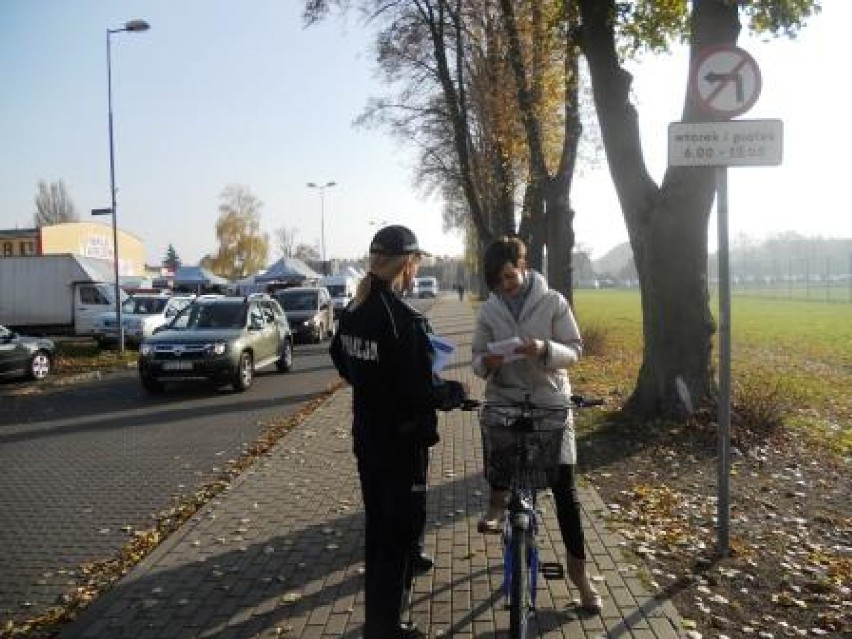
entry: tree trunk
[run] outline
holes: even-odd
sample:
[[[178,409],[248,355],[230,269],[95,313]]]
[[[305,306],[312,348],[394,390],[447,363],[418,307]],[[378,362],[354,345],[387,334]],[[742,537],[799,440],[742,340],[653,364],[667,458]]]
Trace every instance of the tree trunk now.
[[[530,179],[527,184],[525,189],[521,220],[519,227],[518,235],[525,242],[527,249],[527,254],[526,258],[528,266],[538,271],[542,270],[546,231],[546,225],[544,217],[544,195],[541,182]]]
[[[708,184],[701,174],[706,172],[684,170],[679,180],[676,176],[662,189],[651,215],[633,244],[641,290],[644,341],[643,360],[635,388],[626,408],[643,417],[670,417],[679,418],[692,413],[713,391],[711,356],[713,324],[710,312],[706,277],[707,215],[712,199],[712,181]]]
[[[544,263],[544,251],[547,250],[547,276],[550,286],[571,298],[570,262],[574,243],[573,213],[570,207],[570,191],[580,133],[577,81],[579,52],[576,48],[572,37],[567,38],[565,52],[565,96],[566,122],[559,165],[551,176],[546,162],[540,122],[536,114],[535,103],[540,97],[541,69],[541,52],[537,47],[538,39],[533,37],[532,68],[529,73],[525,64],[512,0],[499,0],[501,15],[508,42],[508,56],[515,80],[518,104],[529,155],[529,179],[524,200],[524,215],[520,229],[522,238],[527,244],[527,262],[532,268],[541,271]],[[533,30],[542,28],[538,6],[534,1],[532,9]],[[564,17],[567,28],[569,20],[567,12]]]
[[[573,219],[573,211],[570,206],[568,191],[561,180],[551,180],[548,185],[546,195],[547,251],[547,274],[549,286],[565,295],[567,299],[572,300],[571,281],[571,256],[574,244]]]
[[[570,204],[570,198],[579,144],[582,133],[579,105],[579,58],[580,52],[575,41],[575,29],[569,29],[569,34],[565,42],[566,49],[564,77],[565,85],[564,102],[565,118],[562,150],[555,176],[548,184],[546,195],[546,214],[548,226],[548,276],[551,287],[562,293],[573,307],[573,287],[572,264],[575,235],[573,228],[574,212]],[[566,24],[577,23],[566,13],[565,18]]]
[[[443,94],[452,127],[454,145],[459,163],[460,183],[470,210],[471,219],[477,232],[481,238],[490,238],[492,232],[487,223],[474,178],[473,161],[471,157],[470,131],[467,119],[468,108],[464,91],[463,62],[464,57],[457,54],[462,47],[463,31],[458,12],[446,16],[444,3],[438,2],[436,14],[431,4],[426,3],[421,7],[422,15],[428,28],[435,56],[436,72]],[[456,48],[456,76],[454,80],[447,54],[447,42],[444,31],[447,22],[453,26]]]
[[[686,167],[668,169],[660,188],[649,177],[641,147],[637,114],[628,97],[632,77],[620,65],[616,51],[613,23],[614,0],[578,0],[582,17],[582,45],[590,67],[594,98],[609,166],[625,219],[640,283],[644,342],[643,359],[637,382],[626,408],[642,417],[682,417],[693,412],[714,390],[711,356],[713,327],[707,284],[707,224],[715,188],[713,169]],[[736,4],[718,0],[706,0],[694,4],[692,19],[692,58],[700,45],[735,41],[739,26]],[[684,120],[698,119],[688,96],[684,108]]]

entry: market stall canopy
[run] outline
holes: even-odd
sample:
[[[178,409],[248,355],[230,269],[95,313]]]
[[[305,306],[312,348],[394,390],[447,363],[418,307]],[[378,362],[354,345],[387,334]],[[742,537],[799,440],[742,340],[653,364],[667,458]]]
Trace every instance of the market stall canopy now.
[[[176,269],[173,279],[173,285],[176,290],[202,291],[203,292],[223,288],[229,284],[228,280],[213,273],[207,269],[199,266],[181,266]]]
[[[310,282],[311,283],[318,281],[322,276],[311,268],[301,260],[294,258],[282,258],[269,267],[265,272],[258,274],[255,278],[255,283],[279,283],[296,285]]]

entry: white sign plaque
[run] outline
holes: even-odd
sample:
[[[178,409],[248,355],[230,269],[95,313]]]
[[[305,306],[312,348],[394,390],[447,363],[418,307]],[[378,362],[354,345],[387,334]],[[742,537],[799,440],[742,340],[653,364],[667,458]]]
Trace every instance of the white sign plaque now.
[[[737,120],[713,122],[678,122],[670,123],[668,133],[668,166],[757,166],[780,165],[782,160],[783,122],[777,119],[760,119],[758,120]]]

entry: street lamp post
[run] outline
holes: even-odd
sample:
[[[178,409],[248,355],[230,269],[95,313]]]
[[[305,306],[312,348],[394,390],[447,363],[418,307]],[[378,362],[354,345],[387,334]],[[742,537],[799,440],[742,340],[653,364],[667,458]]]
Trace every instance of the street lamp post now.
[[[110,176],[111,207],[108,211],[112,217],[113,252],[115,287],[116,325],[119,352],[123,353],[125,349],[124,331],[122,323],[119,265],[119,255],[116,202],[114,145],[112,94],[111,49],[111,34],[123,32],[140,32],[148,30],[150,26],[146,21],[139,19],[128,21],[122,28],[106,30],[106,43],[108,90],[108,121]],[[92,211],[93,215],[106,213],[105,209],[96,209]]]
[[[330,181],[324,184],[320,185],[313,182],[308,182],[307,187],[318,189],[320,193],[321,209],[321,248],[323,267],[323,275],[328,275],[328,270],[326,258],[325,232],[324,227],[324,194],[326,189],[334,187],[338,184],[334,181]]]

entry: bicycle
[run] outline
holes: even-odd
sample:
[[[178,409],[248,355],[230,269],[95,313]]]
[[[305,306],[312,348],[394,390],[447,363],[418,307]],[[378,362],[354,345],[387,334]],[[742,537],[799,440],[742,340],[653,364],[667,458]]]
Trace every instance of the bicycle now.
[[[603,400],[590,400],[574,394],[566,406],[536,406],[527,397],[524,401],[506,403],[468,402],[468,410],[478,406],[484,426],[483,434],[487,455],[486,475],[489,481],[508,484],[510,492],[502,532],[504,552],[504,571],[501,589],[510,613],[509,635],[510,639],[522,639],[526,637],[530,616],[535,612],[539,572],[547,579],[563,579],[565,574],[562,565],[554,562],[539,562],[537,535],[540,522],[536,508],[538,491],[551,485],[558,468],[564,428],[571,409],[602,405]]]

